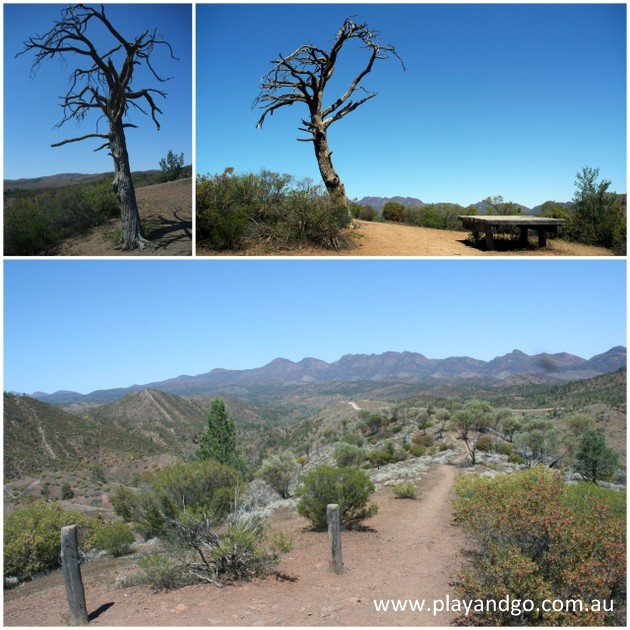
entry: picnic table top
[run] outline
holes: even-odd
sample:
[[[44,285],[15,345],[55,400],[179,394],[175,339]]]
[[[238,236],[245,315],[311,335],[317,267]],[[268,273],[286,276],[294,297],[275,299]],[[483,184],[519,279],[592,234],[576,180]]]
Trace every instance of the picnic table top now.
[[[520,215],[459,215],[458,218],[464,221],[484,224],[526,226],[548,226],[563,225],[567,222],[563,219],[543,217],[536,217]]]

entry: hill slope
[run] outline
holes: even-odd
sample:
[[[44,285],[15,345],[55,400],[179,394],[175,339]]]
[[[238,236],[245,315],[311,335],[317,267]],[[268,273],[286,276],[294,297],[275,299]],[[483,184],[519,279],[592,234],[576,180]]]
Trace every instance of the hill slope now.
[[[191,449],[194,436],[204,429],[206,421],[205,405],[160,392],[146,390],[131,395],[112,404],[91,409],[82,414],[73,414],[30,397],[4,394],[4,470],[7,480],[52,470],[74,470],[80,467],[169,452],[176,453]]]
[[[29,397],[4,394],[4,472],[6,480],[39,473],[45,470],[73,470],[80,466],[99,463],[116,457],[120,458],[141,453],[151,453],[157,450],[150,440],[124,428],[111,423],[105,424],[86,415],[75,415]]]

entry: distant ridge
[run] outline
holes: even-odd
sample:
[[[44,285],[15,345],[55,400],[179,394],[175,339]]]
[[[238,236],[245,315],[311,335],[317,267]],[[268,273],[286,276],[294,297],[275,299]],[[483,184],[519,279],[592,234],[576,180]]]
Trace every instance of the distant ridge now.
[[[359,204],[363,206],[370,206],[379,212],[382,211],[386,203],[391,202],[399,203],[406,207],[421,207],[427,204],[419,199],[411,197],[404,197],[396,196],[394,197],[364,197],[357,202]]]
[[[48,188],[57,188],[77,184],[94,182],[109,177],[113,178],[114,172],[106,172],[102,173],[91,174],[71,173],[63,173],[54,175],[31,178],[10,179],[4,180],[4,191],[19,189],[24,190],[34,190]],[[146,171],[139,171],[132,173],[153,174],[159,171],[154,169]]]
[[[105,403],[114,401],[128,394],[148,388],[181,396],[213,395],[229,387],[263,387],[338,382],[372,381],[377,382],[415,382],[433,380],[487,379],[506,384],[512,382],[517,375],[542,382],[563,382],[590,378],[626,367],[626,347],[617,346],[588,360],[568,353],[543,353],[531,356],[516,350],[487,362],[468,357],[452,357],[445,359],[430,359],[419,353],[407,352],[387,352],[380,354],[366,354],[346,355],[331,363],[310,357],[297,362],[279,357],[262,367],[245,370],[227,370],[218,368],[204,374],[193,376],[184,375],[160,382],[108,390],[99,390],[86,395],[66,391],[47,394],[40,392],[33,394],[33,398],[52,404],[65,405],[76,403]]]

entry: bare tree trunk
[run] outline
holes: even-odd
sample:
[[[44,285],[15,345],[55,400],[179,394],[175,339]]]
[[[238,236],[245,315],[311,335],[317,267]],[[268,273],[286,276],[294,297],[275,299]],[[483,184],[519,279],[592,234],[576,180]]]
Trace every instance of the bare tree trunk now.
[[[150,246],[150,242],[144,239],[141,232],[141,223],[130,167],[123,125],[121,121],[110,124],[110,150],[114,160],[115,168],[115,175],[112,184],[112,188],[118,200],[121,212],[121,236],[119,244],[122,250],[144,249]]]
[[[342,205],[347,206],[348,204],[344,185],[336,172],[331,159],[332,152],[330,151],[327,140],[326,132],[315,131],[314,136],[314,148],[320,172],[328,193],[337,201]]]

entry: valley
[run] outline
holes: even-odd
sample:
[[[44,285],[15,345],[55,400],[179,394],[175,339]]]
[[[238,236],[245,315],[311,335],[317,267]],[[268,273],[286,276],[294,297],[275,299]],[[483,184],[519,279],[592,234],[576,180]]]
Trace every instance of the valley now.
[[[458,613],[376,611],[377,599],[457,598],[461,584],[455,578],[469,555],[469,543],[455,517],[456,493],[462,479],[499,479],[513,473],[559,468],[573,484],[582,478],[575,471],[578,438],[588,426],[603,435],[621,463],[606,487],[625,491],[626,431],[626,373],[624,348],[617,348],[587,360],[567,354],[531,357],[517,351],[489,362],[460,357],[435,362],[413,353],[347,356],[332,364],[310,359],[296,363],[281,358],[260,369],[241,372],[218,370],[196,377],[181,377],[166,382],[166,388],[189,392],[176,394],[149,387],[97,392],[84,396],[65,392],[35,397],[5,393],[4,508],[7,515],[44,500],[46,505],[58,504],[104,523],[119,523],[121,489],[141,498],[153,478],[177,462],[195,462],[213,400],[220,398],[235,423],[237,447],[246,464],[258,511],[265,516],[270,531],[292,540],[275,573],[252,581],[229,581],[224,589],[204,583],[157,591],[147,584],[141,559],[161,553],[162,541],[137,531],[129,554],[118,558],[95,555],[83,570],[92,625],[187,625],[365,626],[384,625],[459,625],[466,620]],[[344,574],[337,577],[327,567],[326,533],[315,531],[297,511],[299,481],[323,467],[349,466],[365,473],[374,485],[373,503],[379,511],[360,528],[343,531]],[[65,625],[67,615],[60,570],[5,591],[4,625]],[[288,451],[298,470],[290,485],[289,498],[284,499],[261,480],[261,463]],[[405,486],[413,491],[414,500],[401,500],[396,493]]]
[[[103,390],[84,395],[65,391],[52,394],[4,395],[4,431],[5,509],[42,496],[60,501],[64,484],[75,494],[70,501],[95,509],[112,509],[108,498],[115,487],[179,457],[190,457],[196,452],[199,435],[205,430],[210,403],[217,396],[225,400],[229,414],[235,418],[239,443],[253,471],[265,457],[280,449],[290,449],[296,456],[308,454],[341,438],[341,427],[355,426],[362,410],[387,412],[405,406],[418,410],[447,407],[476,399],[485,400],[496,408],[510,408],[521,415],[559,418],[581,412],[592,417],[622,460],[626,458],[625,403],[626,373],[624,348],[616,348],[588,360],[566,354],[530,356],[517,351],[486,363],[468,357],[434,360],[412,353],[387,353],[383,355],[349,355],[332,364],[309,358],[297,363],[280,358],[261,368],[242,371],[215,370],[195,377],[183,377],[126,389]]]

